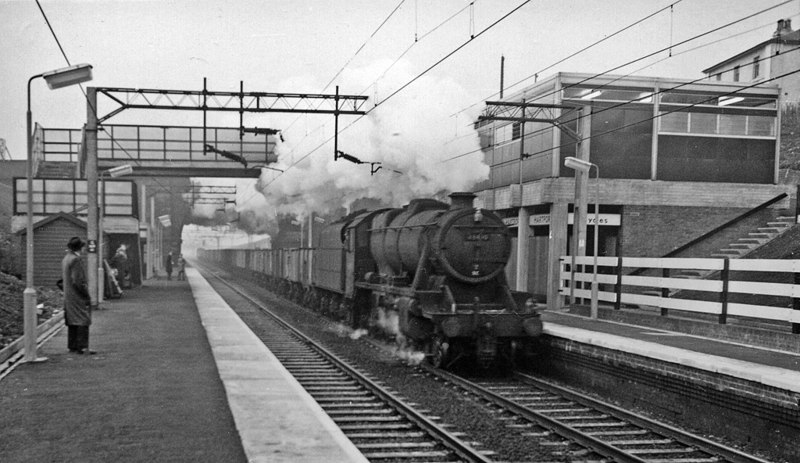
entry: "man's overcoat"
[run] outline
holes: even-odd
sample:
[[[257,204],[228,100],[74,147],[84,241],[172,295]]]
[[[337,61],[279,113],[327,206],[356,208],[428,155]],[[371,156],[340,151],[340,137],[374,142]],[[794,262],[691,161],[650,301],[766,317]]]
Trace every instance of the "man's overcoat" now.
[[[89,305],[89,298],[86,275],[83,264],[79,255],[69,250],[62,261],[62,270],[65,316],[65,324],[75,326],[87,326],[91,325],[91,313]]]

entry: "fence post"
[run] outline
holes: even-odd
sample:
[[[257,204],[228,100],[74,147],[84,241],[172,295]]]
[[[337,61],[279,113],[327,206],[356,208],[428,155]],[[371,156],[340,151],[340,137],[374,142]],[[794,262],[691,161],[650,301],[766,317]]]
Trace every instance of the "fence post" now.
[[[800,334],[800,323],[792,323],[792,334]],[[792,301],[794,310],[800,310],[800,298],[793,298]],[[794,281],[794,285],[800,285],[800,273],[793,273]]]
[[[617,257],[616,279],[615,290],[616,296],[616,300],[614,306],[614,310],[621,310],[622,280],[622,271],[623,273],[622,256]]]
[[[661,286],[661,298],[669,298],[670,294],[670,289],[667,287]],[[662,277],[666,279],[670,277],[670,268],[662,268]],[[663,307],[660,308],[661,316],[668,316],[669,310],[670,309]]]
[[[719,324],[726,324],[727,320],[728,298],[728,290],[730,274],[730,258],[724,258],[724,263],[723,268],[721,272],[722,290],[720,296],[721,308],[721,312],[719,316]]]

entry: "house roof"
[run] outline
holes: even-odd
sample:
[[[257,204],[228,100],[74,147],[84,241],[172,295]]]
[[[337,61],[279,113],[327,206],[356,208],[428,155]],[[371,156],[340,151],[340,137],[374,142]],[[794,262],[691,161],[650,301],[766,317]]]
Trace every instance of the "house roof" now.
[[[62,212],[60,212],[49,216],[33,224],[33,228],[34,230],[51,223],[61,219],[66,220],[81,228],[87,228],[87,223],[73,215]],[[21,229],[16,232],[19,236],[27,233],[27,227]]]
[[[702,72],[707,74],[712,73],[716,69],[721,67],[742,57],[752,53],[757,50],[764,48],[771,44],[800,45],[800,29],[787,34],[782,35],[778,37],[773,37],[758,44],[748,49],[705,69]]]

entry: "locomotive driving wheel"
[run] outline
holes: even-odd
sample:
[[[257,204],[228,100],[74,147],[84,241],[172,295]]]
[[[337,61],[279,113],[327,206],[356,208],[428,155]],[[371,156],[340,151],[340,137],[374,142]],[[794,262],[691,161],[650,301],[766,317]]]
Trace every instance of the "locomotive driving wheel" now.
[[[430,364],[437,368],[443,368],[447,363],[449,355],[449,345],[444,337],[439,335],[434,335],[428,342],[427,357]]]

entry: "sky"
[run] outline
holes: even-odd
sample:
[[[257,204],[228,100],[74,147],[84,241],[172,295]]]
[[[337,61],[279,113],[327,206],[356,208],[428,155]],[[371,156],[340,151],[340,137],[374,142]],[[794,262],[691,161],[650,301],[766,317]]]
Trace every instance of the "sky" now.
[[[94,80],[86,85],[100,87],[202,90],[204,77],[211,91],[238,91],[241,80],[246,91],[301,93],[333,93],[338,84],[341,93],[367,95],[369,116],[340,118],[339,148],[364,160],[383,162],[384,170],[372,176],[368,168],[332,160],[333,118],[328,116],[276,114],[247,117],[246,125],[282,128],[287,141],[279,146],[280,166],[286,172],[265,171],[254,192],[239,200],[240,205],[302,215],[310,210],[325,211],[365,195],[384,195],[392,204],[447,189],[464,189],[489,173],[477,154],[459,158],[458,163],[442,161],[477,149],[477,137],[470,124],[489,100],[496,99],[500,84],[500,61],[504,57],[504,80],[507,94],[559,72],[601,73],[635,60],[613,74],[698,79],[705,68],[771,37],[778,19],[792,18],[795,30],[800,26],[800,0],[475,0],[405,0],[185,0],[39,0],[70,64],[92,63]],[[68,65],[35,0],[0,0],[0,138],[4,138],[13,159],[25,159],[26,83],[31,76]],[[86,120],[86,103],[78,86],[51,91],[40,78],[31,85],[32,120],[46,127],[80,128]],[[202,125],[200,112],[126,111],[108,122],[137,124]],[[209,124],[238,127],[238,118],[214,115]],[[736,24],[693,40],[688,40],[737,20]],[[605,38],[603,42],[560,63],[564,58]],[[637,59],[673,45],[672,49],[643,60]]]

